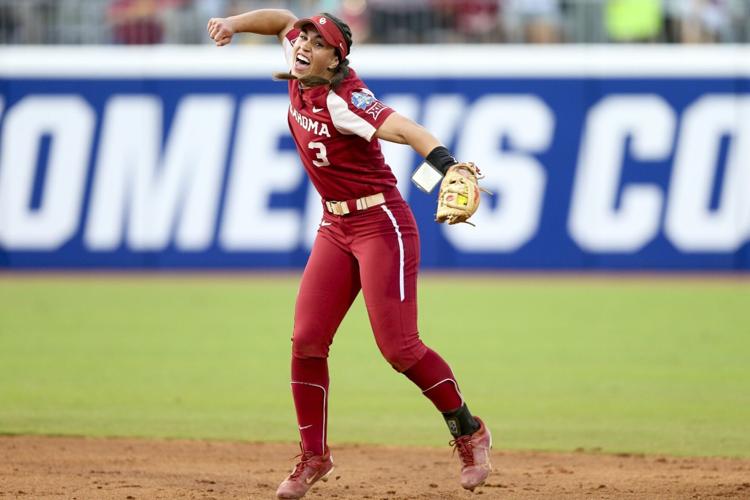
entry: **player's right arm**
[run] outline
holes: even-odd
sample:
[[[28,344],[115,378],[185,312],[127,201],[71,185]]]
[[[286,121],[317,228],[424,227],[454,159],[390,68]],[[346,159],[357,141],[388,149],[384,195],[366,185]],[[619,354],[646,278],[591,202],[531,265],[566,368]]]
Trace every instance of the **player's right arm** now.
[[[282,42],[288,32],[293,29],[293,25],[297,21],[297,17],[290,11],[281,9],[259,9],[234,16],[223,18],[210,18],[207,28],[210,38],[214,40],[217,46],[223,46],[230,43],[234,34],[239,33],[252,33],[264,35],[275,35]]]

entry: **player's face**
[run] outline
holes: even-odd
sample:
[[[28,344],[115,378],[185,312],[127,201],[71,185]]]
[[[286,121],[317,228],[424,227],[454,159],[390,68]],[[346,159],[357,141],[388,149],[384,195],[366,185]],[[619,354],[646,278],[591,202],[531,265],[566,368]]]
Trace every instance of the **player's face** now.
[[[310,76],[330,77],[338,64],[339,59],[333,46],[329,45],[314,29],[306,29],[301,32],[295,43],[293,51],[294,63],[292,66],[292,74],[297,77]]]

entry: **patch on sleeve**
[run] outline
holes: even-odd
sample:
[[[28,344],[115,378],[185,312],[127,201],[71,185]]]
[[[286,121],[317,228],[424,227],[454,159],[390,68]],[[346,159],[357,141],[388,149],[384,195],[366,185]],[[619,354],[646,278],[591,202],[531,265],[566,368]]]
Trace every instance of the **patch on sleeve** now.
[[[379,101],[369,89],[365,88],[362,88],[358,91],[352,93],[351,102],[356,108],[362,110],[376,120],[383,110],[388,108],[383,103]]]
[[[353,92],[351,97],[351,101],[354,106],[359,109],[364,110],[375,101],[375,97],[371,92],[366,89],[362,89],[361,91],[357,92]]]
[[[382,111],[386,109],[385,105],[379,101],[375,100],[372,105],[368,107],[365,111],[367,114],[372,116],[374,120],[377,120]]]

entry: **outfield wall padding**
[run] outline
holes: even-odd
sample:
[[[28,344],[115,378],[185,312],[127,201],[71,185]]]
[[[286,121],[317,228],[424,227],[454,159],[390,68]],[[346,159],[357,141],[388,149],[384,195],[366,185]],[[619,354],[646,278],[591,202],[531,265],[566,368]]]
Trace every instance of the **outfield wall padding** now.
[[[409,147],[384,143],[385,157],[399,179],[399,188],[413,208],[421,231],[423,269],[747,271],[750,267],[750,49],[739,47],[590,46],[584,47],[429,46],[379,47],[356,47],[350,62],[380,99],[433,131],[460,159],[475,161],[486,175],[483,185],[496,195],[484,197],[473,227],[434,224],[435,198],[412,187],[408,177],[421,160]],[[306,179],[287,128],[289,108],[285,85],[269,77],[285,66],[281,49],[273,46],[228,47],[0,48],[0,268],[9,269],[258,269],[303,267],[321,216],[320,200]]]

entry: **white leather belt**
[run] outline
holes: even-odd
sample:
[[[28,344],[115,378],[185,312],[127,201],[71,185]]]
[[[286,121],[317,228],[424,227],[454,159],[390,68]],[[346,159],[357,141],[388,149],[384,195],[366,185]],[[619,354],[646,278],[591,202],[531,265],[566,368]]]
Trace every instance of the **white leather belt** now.
[[[356,199],[344,201],[326,201],[325,204],[327,211],[333,214],[341,216],[346,215],[354,211],[365,210],[365,209],[385,203],[385,198],[383,192]]]

